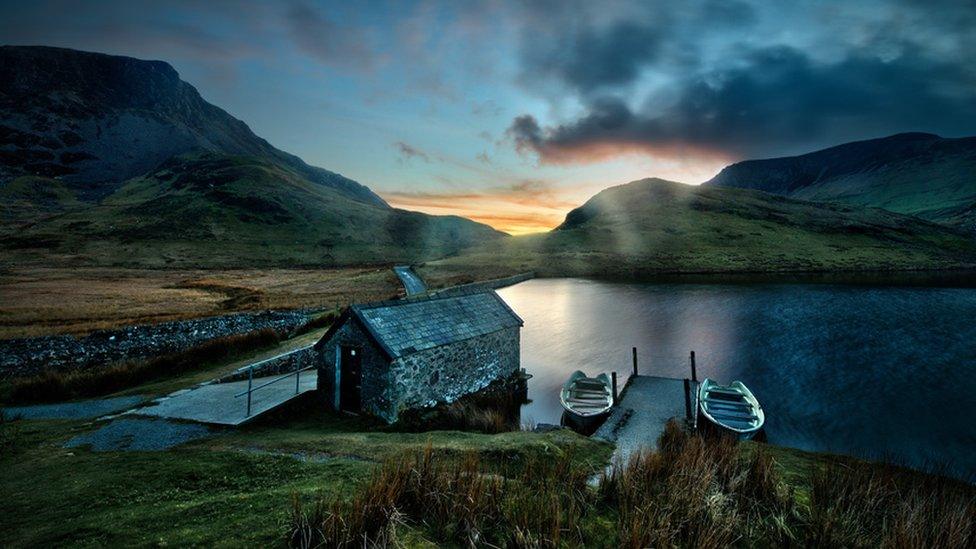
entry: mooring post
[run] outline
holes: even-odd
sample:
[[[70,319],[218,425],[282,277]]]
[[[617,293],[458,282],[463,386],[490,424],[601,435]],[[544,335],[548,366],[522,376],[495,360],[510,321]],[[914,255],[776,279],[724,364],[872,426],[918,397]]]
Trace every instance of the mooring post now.
[[[300,389],[299,390],[300,385],[299,384],[301,367],[301,363],[299,361],[295,361],[297,362],[296,367],[296,386],[295,393],[298,394]]]
[[[252,393],[253,373],[253,366],[248,368],[248,384],[247,401],[246,416],[250,417],[251,409],[251,397]]]
[[[633,376],[637,377],[638,373],[638,369],[637,348],[633,346],[632,351]]]
[[[692,350],[690,353],[691,373],[691,380],[696,382],[698,381],[696,369],[696,364],[695,351]]]
[[[692,420],[691,396],[690,391],[690,382],[688,378],[683,379],[685,403],[686,417],[688,421]]]
[[[613,400],[613,404],[616,405],[617,403],[618,388],[617,379],[617,374],[614,370],[611,374],[612,388]]]

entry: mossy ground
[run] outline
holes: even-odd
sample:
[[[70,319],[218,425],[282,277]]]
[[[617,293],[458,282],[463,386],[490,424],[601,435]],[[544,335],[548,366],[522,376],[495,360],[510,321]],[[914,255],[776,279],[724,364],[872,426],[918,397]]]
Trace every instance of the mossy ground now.
[[[574,456],[596,463],[608,460],[610,447],[565,431],[541,434],[516,432],[493,435],[447,431],[423,433],[403,433],[379,429],[371,422],[320,412],[297,418],[253,427],[161,452],[97,452],[63,448],[64,441],[98,426],[84,421],[12,421],[5,428],[16,430],[15,439],[0,456],[0,489],[5,496],[0,504],[0,524],[5,546],[94,545],[136,546],[159,545],[273,545],[285,542],[291,496],[345,495],[367,479],[378,462],[405,451],[418,451],[428,445],[441,455],[475,451],[489,461],[514,462],[532,455],[558,455],[572,450]]]

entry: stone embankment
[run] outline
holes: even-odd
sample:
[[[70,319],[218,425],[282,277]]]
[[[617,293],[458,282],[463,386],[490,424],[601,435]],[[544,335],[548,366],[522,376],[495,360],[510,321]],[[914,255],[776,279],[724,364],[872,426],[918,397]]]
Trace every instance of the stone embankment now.
[[[36,374],[46,370],[69,371],[147,358],[180,352],[214,339],[267,329],[271,329],[283,335],[291,334],[304,325],[310,318],[308,311],[269,311],[257,313],[241,313],[198,319],[128,327],[110,330],[101,330],[80,338],[67,335],[4,340],[0,341],[0,380]]]
[[[507,277],[477,282],[450,287],[434,291],[433,294],[439,296],[446,296],[463,295],[491,289],[498,289],[514,285],[536,277],[534,272],[526,272]]]

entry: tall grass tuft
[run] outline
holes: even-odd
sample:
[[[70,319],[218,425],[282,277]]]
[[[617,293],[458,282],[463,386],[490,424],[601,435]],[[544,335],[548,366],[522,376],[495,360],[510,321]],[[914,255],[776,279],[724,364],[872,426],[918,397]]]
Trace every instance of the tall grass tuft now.
[[[587,513],[591,498],[585,483],[592,470],[580,466],[569,455],[532,457],[517,465],[487,465],[474,452],[458,456],[439,456],[428,446],[423,452],[387,462],[378,468],[358,493],[350,499],[316,500],[308,509],[296,498],[293,503],[290,543],[296,547],[348,547],[378,544],[381,539],[389,539],[397,523],[407,520],[423,525],[435,539],[466,546],[483,545],[554,546],[565,540],[577,545],[583,542],[578,520]]]
[[[25,403],[30,402],[52,402],[68,400],[76,398],[100,396],[139,385],[148,381],[180,374],[260,348],[278,344],[283,337],[270,327],[261,330],[214,339],[180,352],[147,360],[121,363],[101,368],[64,372],[49,370],[34,376],[16,379],[11,382],[7,400],[11,402]]]
[[[884,547],[926,547],[963,548],[976,546],[976,498],[969,487],[945,477],[923,474],[891,466],[855,462],[829,465],[812,472],[808,541],[811,546]]]
[[[397,529],[403,523],[422,530],[437,542],[455,546],[530,547],[690,547],[715,548],[732,546],[889,547],[937,547],[960,548],[976,546],[976,495],[972,488],[954,481],[876,464],[833,465],[818,468],[810,479],[809,504],[799,505],[793,489],[787,487],[772,456],[761,447],[744,450],[734,439],[687,434],[676,422],[666,426],[657,452],[641,451],[601,472],[593,485],[594,469],[567,453],[485,461],[476,454],[435,454],[431,448],[383,464],[351,499],[319,499],[305,506],[296,498],[292,512],[291,545],[297,547],[327,546],[344,547],[378,545],[395,541]]]

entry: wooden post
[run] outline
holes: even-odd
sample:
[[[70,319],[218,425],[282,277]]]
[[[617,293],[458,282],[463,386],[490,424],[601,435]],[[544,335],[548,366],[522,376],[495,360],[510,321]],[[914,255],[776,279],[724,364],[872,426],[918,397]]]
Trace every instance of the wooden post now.
[[[692,419],[691,399],[690,388],[690,381],[686,377],[683,381],[684,389],[685,405],[686,413],[686,417],[690,422]]]
[[[698,381],[696,369],[696,364],[695,351],[692,350],[690,353],[691,373],[691,380],[696,382]]]
[[[638,369],[637,348],[633,346],[632,351],[633,376],[637,377],[638,373]]]
[[[611,374],[612,385],[613,403],[615,406],[617,403],[618,388],[617,379],[617,374],[614,370]]]
[[[301,362],[296,360],[296,388],[295,392],[296,396],[299,392],[300,388],[300,380]]]

